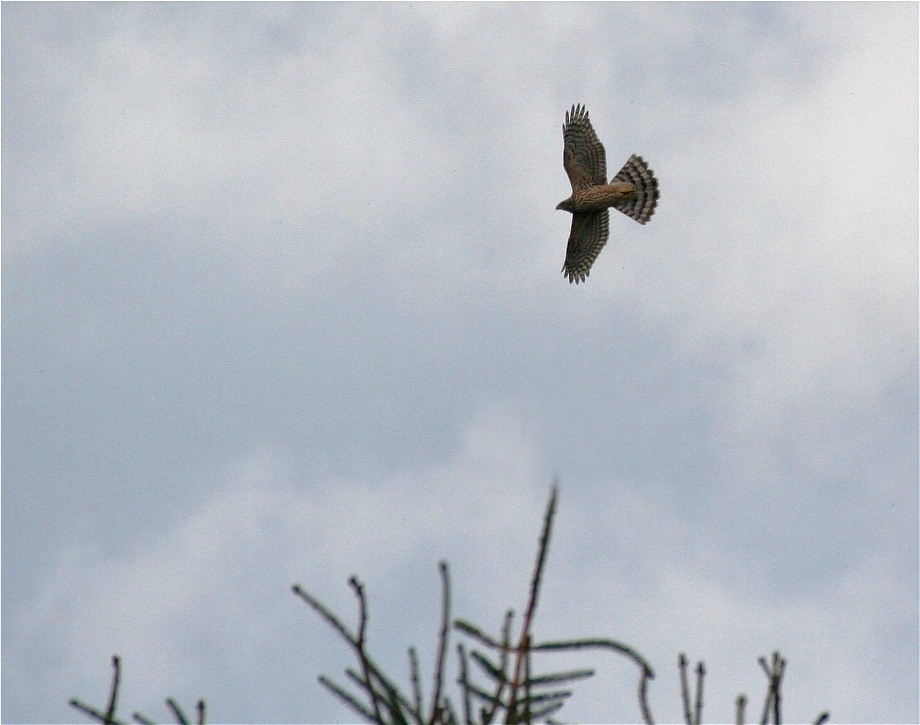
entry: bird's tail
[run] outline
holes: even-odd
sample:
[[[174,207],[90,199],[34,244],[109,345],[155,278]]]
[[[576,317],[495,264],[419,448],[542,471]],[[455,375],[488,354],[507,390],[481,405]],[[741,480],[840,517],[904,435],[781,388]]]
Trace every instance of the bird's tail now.
[[[616,203],[614,207],[641,224],[645,224],[650,219],[654,212],[659,198],[658,182],[652,170],[641,156],[632,155],[611,182],[627,182],[635,186],[636,192]]]

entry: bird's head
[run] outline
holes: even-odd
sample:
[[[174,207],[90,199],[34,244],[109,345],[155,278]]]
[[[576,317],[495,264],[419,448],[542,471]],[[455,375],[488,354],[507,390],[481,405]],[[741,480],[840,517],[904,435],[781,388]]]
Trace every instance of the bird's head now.
[[[566,211],[573,212],[573,201],[571,197],[569,197],[558,204],[556,208],[558,210],[562,210]]]

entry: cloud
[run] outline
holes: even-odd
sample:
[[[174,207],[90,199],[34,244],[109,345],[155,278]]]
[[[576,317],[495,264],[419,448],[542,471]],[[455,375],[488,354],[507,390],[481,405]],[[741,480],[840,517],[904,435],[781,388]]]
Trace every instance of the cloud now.
[[[376,640],[395,670],[405,671],[405,644],[431,642],[436,623],[438,558],[453,562],[459,609],[491,623],[524,597],[549,480],[558,473],[564,490],[540,625],[623,638],[656,664],[655,713],[676,705],[675,655],[682,649],[710,665],[713,711],[728,719],[734,694],[763,689],[755,657],[779,647],[790,660],[790,713],[809,718],[826,706],[840,719],[909,719],[916,715],[916,324],[916,11],[909,6],[623,6],[259,6],[10,6],[4,17],[4,529],[4,602],[13,633],[4,647],[4,717],[66,718],[65,698],[106,692],[110,654],[125,656],[125,703],[159,714],[161,696],[206,697],[220,720],[342,718],[313,678],[349,661],[339,642],[287,591],[298,580],[343,613],[354,611],[346,576],[366,577]],[[588,285],[568,286],[558,273],[570,219],[553,207],[569,190],[559,159],[562,114],[574,102],[586,102],[613,169],[632,152],[644,154],[662,180],[662,204],[646,228],[618,218]],[[607,684],[587,685],[579,718],[621,701],[613,716],[634,718],[633,671],[602,657]]]
[[[314,613],[296,606],[288,587],[296,581],[320,596],[350,621],[354,606],[344,582],[354,572],[367,584],[374,614],[388,639],[413,634],[420,645],[428,642],[433,632],[408,621],[405,633],[385,626],[387,611],[395,614],[416,586],[438,592],[436,559],[449,556],[464,579],[475,574],[474,605],[494,607],[501,583],[516,582],[523,593],[547,483],[536,487],[533,466],[534,453],[519,422],[498,408],[485,413],[467,432],[453,460],[393,477],[326,480],[323,486],[307,488],[292,482],[282,460],[268,451],[257,452],[226,473],[220,490],[173,520],[167,528],[121,554],[68,546],[47,574],[36,601],[15,616],[21,624],[7,660],[10,688],[31,701],[49,703],[32,716],[55,720],[68,696],[94,701],[110,655],[120,653],[126,669],[123,702],[153,715],[167,694],[185,694],[189,702],[216,689],[228,697],[238,678],[253,678],[252,688],[269,692],[274,681],[287,681],[308,666],[317,670],[301,679],[309,686],[326,663],[336,660],[332,639]],[[299,703],[291,691],[281,711],[293,718],[342,718],[330,704]],[[258,718],[267,700],[251,702],[252,712],[224,713],[221,717],[235,719]],[[36,670],[32,651],[47,652],[55,666]],[[202,652],[222,663],[216,671],[201,671]],[[257,676],[252,667],[266,659],[266,669]],[[404,666],[404,656],[383,658]],[[343,658],[348,653],[343,643],[335,643]],[[525,528],[512,524],[523,519],[533,524]]]

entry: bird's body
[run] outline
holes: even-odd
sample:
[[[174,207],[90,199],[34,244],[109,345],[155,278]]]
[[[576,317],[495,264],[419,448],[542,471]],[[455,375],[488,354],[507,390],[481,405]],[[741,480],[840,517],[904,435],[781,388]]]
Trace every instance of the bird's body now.
[[[629,183],[619,182],[608,184],[588,186],[578,190],[568,199],[561,203],[557,208],[575,213],[597,212],[622,203],[628,199],[635,191],[635,186]]]
[[[646,223],[654,212],[659,196],[657,179],[642,157],[633,155],[611,181],[607,183],[605,149],[595,134],[584,106],[573,106],[563,126],[564,138],[564,166],[572,186],[572,195],[556,207],[574,214],[563,271],[569,281],[577,283],[585,281],[595,260],[606,243],[609,233],[609,208],[613,207],[642,224]]]

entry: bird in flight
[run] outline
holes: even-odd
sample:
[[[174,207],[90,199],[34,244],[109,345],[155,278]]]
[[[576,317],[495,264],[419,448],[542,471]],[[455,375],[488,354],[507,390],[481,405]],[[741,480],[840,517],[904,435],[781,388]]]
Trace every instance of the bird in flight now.
[[[612,180],[607,184],[605,150],[592,127],[587,110],[581,104],[568,111],[563,125],[564,147],[564,167],[572,187],[572,195],[559,203],[556,209],[573,213],[572,224],[562,271],[570,282],[584,282],[608,238],[609,232],[609,207],[612,207],[644,225],[654,213],[659,196],[658,181],[642,156],[632,155]]]

